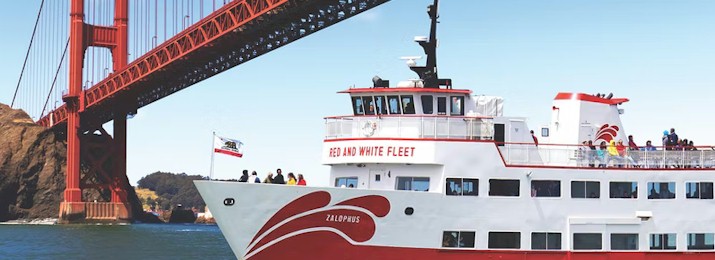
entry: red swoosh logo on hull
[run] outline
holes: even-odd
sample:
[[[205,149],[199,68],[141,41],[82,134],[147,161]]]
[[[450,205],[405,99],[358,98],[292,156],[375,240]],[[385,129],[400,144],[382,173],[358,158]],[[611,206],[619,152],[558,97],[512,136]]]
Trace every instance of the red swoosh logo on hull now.
[[[284,240],[310,233],[331,233],[345,242],[350,243],[340,233],[355,242],[366,242],[374,236],[376,229],[375,220],[373,215],[379,218],[387,215],[390,210],[390,202],[383,196],[371,195],[348,199],[331,206],[327,206],[331,198],[329,193],[324,191],[318,191],[303,196],[289,203],[274,214],[256,234],[249,245],[245,256],[249,258],[279,244]],[[290,217],[308,212],[315,211],[310,213],[285,222]],[[348,207],[355,207],[364,210],[352,209]],[[302,235],[299,231],[306,231]],[[372,213],[372,215],[366,213],[365,211]]]

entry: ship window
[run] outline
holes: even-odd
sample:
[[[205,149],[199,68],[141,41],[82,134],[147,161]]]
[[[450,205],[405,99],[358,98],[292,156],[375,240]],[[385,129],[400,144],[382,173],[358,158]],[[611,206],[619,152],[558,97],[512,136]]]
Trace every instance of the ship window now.
[[[378,114],[389,114],[387,113],[387,109],[386,98],[383,96],[375,96],[374,98],[376,105],[376,110]]]
[[[452,96],[451,99],[451,115],[455,116],[464,115],[464,97],[462,96]]]
[[[490,188],[489,193],[490,196],[514,196],[519,197],[519,187],[520,185],[519,180],[504,180],[492,179],[489,180],[490,184]]]
[[[358,183],[358,178],[356,177],[342,177],[340,178],[336,178],[335,181],[335,187],[339,187],[356,188]]]
[[[373,98],[372,96],[366,96],[362,97],[362,102],[365,109],[365,115],[375,115],[375,107],[374,103]]]
[[[475,232],[471,231],[444,231],[442,239],[442,247],[453,248],[475,248]]]
[[[715,243],[714,238],[715,238],[713,233],[688,233],[688,250],[711,250],[715,249]]]
[[[676,234],[672,233],[668,234],[651,234],[650,237],[650,249],[653,250],[675,250],[676,248],[676,243],[677,239]]]
[[[610,198],[637,198],[637,182],[610,182]]]
[[[675,199],[675,182],[648,182],[648,199]]]
[[[364,109],[362,99],[361,97],[352,97],[352,99],[354,115],[363,115],[364,113]]]
[[[611,234],[611,250],[638,250],[639,239],[638,238],[638,234]]]
[[[686,198],[691,199],[713,199],[713,182],[686,182]]]
[[[422,95],[421,98],[422,104],[423,114],[433,114],[433,96],[431,95]]]
[[[573,233],[573,250],[602,250],[602,233]]]
[[[531,250],[561,250],[561,233],[554,233],[536,232],[531,233]]]
[[[560,181],[552,180],[531,180],[531,197],[561,197],[561,190]]]
[[[413,96],[409,95],[402,95],[404,96],[400,96],[401,101],[403,110],[403,114],[415,114],[414,102],[413,101]]]
[[[520,249],[520,232],[489,232],[488,244],[488,248],[493,249]]]
[[[446,195],[461,196],[478,196],[478,179],[447,178],[446,183]]]
[[[594,181],[571,181],[571,198],[600,198],[600,182]]]
[[[402,113],[399,97],[397,96],[387,96],[388,101],[388,105],[390,114],[400,114]]]
[[[440,115],[446,115],[446,97],[437,97],[437,114]]]
[[[429,191],[429,177],[397,177],[397,190],[401,190],[422,191]]]

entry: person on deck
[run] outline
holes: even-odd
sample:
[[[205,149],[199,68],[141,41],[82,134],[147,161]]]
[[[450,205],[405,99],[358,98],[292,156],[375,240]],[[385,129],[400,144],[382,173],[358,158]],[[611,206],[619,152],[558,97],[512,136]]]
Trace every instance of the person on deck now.
[[[243,170],[242,175],[239,180],[238,182],[248,182],[248,178],[249,178],[248,174],[248,170]]]
[[[530,133],[536,146],[538,146],[538,140],[536,136],[535,135],[533,130],[530,130]]]
[[[277,169],[276,171],[277,173],[272,183],[275,184],[285,184],[284,176],[282,175],[282,171],[281,169]]]
[[[294,174],[291,172],[289,173],[288,174],[288,178],[287,185],[296,185],[297,183],[297,181]]]
[[[263,183],[267,183],[269,184],[273,183],[273,173],[269,172],[267,176],[263,181]]]
[[[257,173],[256,171],[252,171],[252,175],[250,176],[254,179],[254,183],[261,183],[261,181],[259,177],[258,178]]]
[[[302,174],[298,174],[298,180],[297,185],[304,186],[306,186],[306,182]]]
[[[606,161],[614,160],[619,161],[616,163],[620,164],[619,154],[614,140],[611,140],[607,148],[608,156],[609,160]]]

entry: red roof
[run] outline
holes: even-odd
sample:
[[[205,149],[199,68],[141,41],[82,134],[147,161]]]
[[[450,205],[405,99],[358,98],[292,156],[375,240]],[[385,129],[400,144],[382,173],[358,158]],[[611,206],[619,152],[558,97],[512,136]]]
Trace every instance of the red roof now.
[[[616,105],[630,101],[626,98],[613,98],[609,99],[598,97],[594,95],[587,94],[581,93],[577,93],[559,92],[553,100],[578,100],[591,102],[607,104],[612,105]]]
[[[340,93],[374,93],[397,92],[401,93],[406,92],[431,93],[442,93],[463,94],[468,95],[472,93],[472,90],[459,89],[425,88],[352,88],[342,91],[337,92]]]

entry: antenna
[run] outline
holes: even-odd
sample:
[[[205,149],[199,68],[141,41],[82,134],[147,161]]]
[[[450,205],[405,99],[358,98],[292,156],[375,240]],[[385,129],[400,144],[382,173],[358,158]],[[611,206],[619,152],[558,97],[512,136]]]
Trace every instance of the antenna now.
[[[406,65],[407,63],[408,67],[413,68],[411,67],[416,67],[416,60],[423,58],[420,56],[403,56],[405,57],[400,57],[401,60],[406,60]]]

